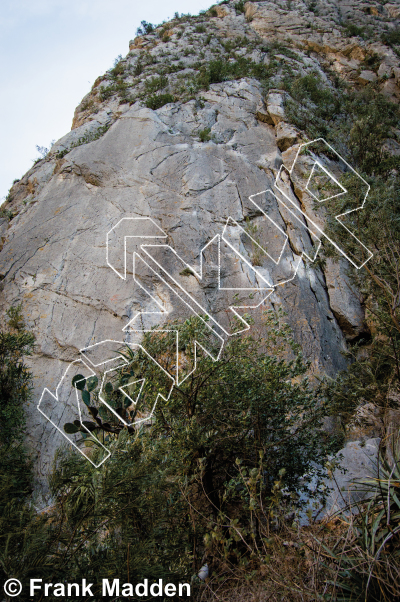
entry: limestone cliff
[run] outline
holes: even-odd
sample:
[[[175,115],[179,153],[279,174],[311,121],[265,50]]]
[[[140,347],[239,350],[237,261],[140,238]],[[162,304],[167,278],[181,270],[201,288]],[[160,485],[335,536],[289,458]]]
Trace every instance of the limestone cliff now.
[[[37,351],[31,363],[35,378],[35,403],[27,409],[29,437],[38,454],[38,472],[43,476],[62,437],[36,410],[36,403],[44,386],[54,391],[68,363],[76,358],[80,349],[107,338],[128,341],[131,334],[121,331],[138,310],[151,309],[133,280],[131,266],[126,281],[118,277],[106,263],[106,234],[124,217],[149,217],[167,234],[166,241],[193,270],[184,270],[171,261],[167,270],[222,324],[225,318],[229,299],[218,291],[218,265],[206,280],[196,276],[202,250],[233,219],[240,256],[227,251],[224,276],[232,287],[260,287],[260,278],[276,270],[263,253],[254,258],[257,249],[248,234],[263,233],[264,216],[248,198],[273,187],[282,163],[290,169],[298,146],[307,140],[306,134],[292,125],[285,113],[288,97],[283,80],[314,73],[329,87],[335,75],[358,88],[373,82],[394,101],[400,97],[398,57],[393,49],[381,41],[383,33],[394,29],[400,14],[400,2],[300,2],[226,2],[197,17],[180,17],[132,40],[129,53],[95,83],[93,88],[76,109],[72,129],[11,189],[0,226],[1,310],[21,301],[27,322],[37,337]],[[356,339],[365,329],[362,299],[351,286],[346,275],[346,260],[312,263],[301,254],[316,251],[304,216],[297,218],[271,196],[269,215],[288,238],[285,274],[289,281],[294,266],[300,262],[296,277],[274,291],[260,309],[251,312],[257,324],[262,322],[262,309],[281,304],[314,372],[333,374],[346,365],[341,354],[347,339]],[[184,310],[169,289],[147,278],[147,285],[169,313],[163,319],[181,317]],[[307,202],[290,178],[285,181],[290,198],[301,210]],[[63,406],[54,409],[54,420],[63,425]],[[394,154],[400,148],[395,136],[387,141]]]

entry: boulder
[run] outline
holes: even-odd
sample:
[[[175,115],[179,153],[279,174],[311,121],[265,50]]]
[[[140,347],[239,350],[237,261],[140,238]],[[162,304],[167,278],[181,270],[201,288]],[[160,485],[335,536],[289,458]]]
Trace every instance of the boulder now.
[[[398,4],[388,3],[384,5],[384,8],[393,19],[397,19],[400,18],[400,7]]]
[[[357,79],[358,83],[365,85],[372,83],[376,81],[378,77],[373,71],[367,70],[363,70],[360,74]]]
[[[276,125],[284,120],[285,115],[284,108],[284,96],[282,93],[274,92],[269,92],[266,102],[267,106],[267,110],[273,124]]]
[[[301,135],[295,127],[290,124],[280,121],[276,128],[276,141],[278,146],[281,151],[285,151],[296,144],[301,140]]]
[[[324,272],[330,301],[330,306],[347,339],[354,340],[363,334],[368,335],[368,330],[365,324],[365,314],[361,302],[362,300],[359,293],[346,275],[346,269],[345,260],[334,261],[331,259],[327,258]]]
[[[380,438],[372,438],[367,440],[355,441],[348,442],[344,448],[338,452],[333,462],[334,468],[331,478],[326,480],[325,485],[331,489],[331,492],[328,499],[326,513],[331,514],[344,507],[360,500],[365,496],[365,490],[361,482],[363,479],[374,478],[377,474],[380,443]]]

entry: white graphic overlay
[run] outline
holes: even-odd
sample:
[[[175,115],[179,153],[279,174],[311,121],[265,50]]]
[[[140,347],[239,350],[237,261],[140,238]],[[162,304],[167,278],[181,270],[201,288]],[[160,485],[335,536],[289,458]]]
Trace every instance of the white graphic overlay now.
[[[81,392],[86,380],[95,377],[100,385],[98,400],[128,431],[151,419],[160,398],[167,402],[175,385],[180,386],[196,369],[199,350],[218,362],[227,338],[250,329],[249,312],[262,306],[275,289],[294,279],[304,258],[312,262],[317,258],[323,236],[358,270],[371,259],[372,254],[350,229],[354,213],[363,208],[370,188],[366,181],[324,140],[320,138],[299,146],[290,169],[282,165],[276,177],[273,190],[268,189],[249,197],[250,205],[259,217],[260,237],[230,216],[226,220],[221,232],[214,235],[200,251],[198,266],[190,265],[168,244],[168,235],[151,217],[122,217],[106,235],[106,262],[117,277],[127,282],[133,282],[135,295],[147,309],[138,310],[124,327],[123,332],[129,336],[129,342],[108,339],[80,350],[81,358],[70,363],[53,394],[45,387],[37,409],[68,441],[97,468],[111,455],[106,446],[94,433],[102,424],[94,409],[85,402],[89,394]],[[132,362],[118,351],[129,346],[132,353],[139,350],[164,374],[166,384],[163,391],[153,395],[145,416],[134,413],[134,419],[120,413],[108,402],[107,384],[120,369],[126,369]],[[169,312],[157,293],[160,287],[167,291],[173,307],[183,316],[193,315],[202,321],[206,335],[194,342],[194,363],[188,367],[179,355],[179,327],[154,328],[164,321]],[[147,332],[155,336],[171,335],[174,347],[175,375],[171,376],[143,346],[143,337]],[[61,417],[101,447],[103,455],[96,464],[80,446],[77,432],[67,433],[53,416],[59,416],[60,405],[64,410]],[[308,233],[305,249],[294,257],[282,220],[276,214],[285,211],[293,223]],[[119,389],[133,412],[137,408],[145,383],[144,378],[133,377]],[[201,286],[211,282],[213,291],[212,303],[199,293],[187,289],[187,274],[194,277]],[[232,258],[241,265],[247,278],[230,284],[226,266]],[[359,187],[358,198],[354,198],[343,182],[344,173],[356,176]],[[325,225],[332,216],[341,227],[342,237],[338,242]],[[332,211],[332,199],[340,199],[345,210],[336,215]],[[257,253],[258,261],[251,261],[246,245]],[[214,311],[211,307],[225,304],[226,312]],[[302,191],[301,205],[292,187]],[[220,314],[229,314],[234,320],[222,318]],[[321,158],[321,147],[325,149],[326,157]],[[90,423],[90,414],[95,421]],[[110,427],[109,432],[117,432]]]

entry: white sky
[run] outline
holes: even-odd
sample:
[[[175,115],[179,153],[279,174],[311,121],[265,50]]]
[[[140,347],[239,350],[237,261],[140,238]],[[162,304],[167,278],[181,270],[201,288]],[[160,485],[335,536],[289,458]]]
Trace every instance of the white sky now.
[[[129,50],[129,40],[135,38],[136,30],[142,20],[157,24],[172,17],[175,12],[196,14],[212,5],[212,0],[147,0],[143,2],[136,0],[1,0],[0,15],[0,79],[1,83],[0,106],[0,204],[4,199],[13,180],[22,176],[32,165],[33,160],[39,156],[35,145],[49,147],[51,141],[58,139],[70,131],[74,110],[97,77],[113,66],[114,59],[120,54],[125,57]]]

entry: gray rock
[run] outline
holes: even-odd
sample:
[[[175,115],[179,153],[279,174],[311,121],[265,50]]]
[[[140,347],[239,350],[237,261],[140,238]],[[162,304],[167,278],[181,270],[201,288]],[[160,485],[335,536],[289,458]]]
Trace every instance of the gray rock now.
[[[21,300],[28,324],[37,336],[37,352],[31,361],[35,379],[35,404],[45,386],[53,392],[68,363],[78,357],[78,349],[107,338],[129,340],[122,330],[141,303],[147,304],[129,282],[119,279],[106,264],[106,233],[124,216],[150,216],[168,235],[169,243],[189,265],[198,266],[200,251],[223,227],[229,216],[244,227],[249,216],[263,233],[264,220],[247,198],[274,186],[273,177],[256,166],[270,158],[272,167],[281,161],[273,128],[256,120],[255,112],[262,99],[259,84],[251,79],[213,85],[204,96],[205,106],[193,114],[194,103],[168,105],[155,112],[135,104],[120,117],[100,139],[74,148],[61,160],[51,159],[38,167],[28,178],[44,178],[31,204],[19,207],[19,216],[11,221],[0,257],[0,270],[3,275],[1,301],[3,310]],[[298,276],[271,296],[264,307],[282,304],[306,355],[313,363],[313,370],[333,372],[345,365],[340,352],[344,344],[343,335],[331,311],[325,283],[318,272],[300,262]],[[45,476],[55,450],[64,439],[37,411],[34,403],[27,411],[29,440],[38,452],[38,472]],[[293,250],[288,254],[287,273],[310,243],[309,233],[274,201],[268,210],[290,238]],[[216,319],[224,323],[229,297],[222,294],[217,298],[192,277],[184,282]],[[227,255],[232,286],[238,286],[244,280],[256,283],[257,273],[245,263]],[[211,125],[213,133],[229,138],[228,144],[200,143],[195,131]],[[271,275],[280,270],[265,258],[258,273]],[[169,319],[182,315],[182,308],[171,299]],[[253,249],[239,244],[243,257],[250,257]],[[56,422],[62,424],[64,410],[60,407]],[[253,312],[257,321],[263,316],[259,310]],[[66,144],[65,137],[56,147]]]
[[[336,467],[333,472],[332,477],[325,484],[333,490],[328,499],[327,509],[328,513],[332,513],[346,506],[364,498],[366,493],[365,488],[361,482],[364,479],[372,478],[377,475],[380,438],[374,438],[364,441],[356,441],[348,442],[344,449],[340,450],[335,458]]]
[[[377,80],[377,76],[374,72],[367,70],[363,70],[360,74],[357,79],[358,82],[364,85],[375,82]]]
[[[384,5],[384,9],[389,13],[390,17],[397,19],[400,17],[400,6],[397,4],[391,3],[393,4],[388,3]]]
[[[328,258],[326,264],[324,271],[331,308],[341,328],[347,339],[351,340],[357,337],[363,333],[367,334],[367,329],[365,323],[365,314],[361,302],[362,300],[358,292],[349,280],[345,272],[346,270],[345,260],[340,260],[336,262]]]
[[[301,141],[301,136],[299,132],[295,127],[290,124],[280,121],[276,128],[276,139],[277,145],[281,151],[285,151]]]
[[[321,480],[317,479],[314,470],[305,476],[308,491],[301,493],[300,499],[305,504],[298,516],[301,525],[309,524],[311,518],[319,520],[325,517],[329,517],[337,512],[347,512],[357,513],[357,502],[364,499],[372,494],[373,489],[367,489],[362,480],[373,478],[377,475],[380,439],[379,437],[365,440],[351,441],[333,457],[325,468],[325,477]],[[327,496],[324,506],[315,497],[316,493],[323,493]]]
[[[270,92],[268,95],[266,105],[267,103],[267,110],[270,117],[273,125],[276,125],[283,121],[285,117],[284,106],[284,96],[282,93],[274,92]]]
[[[130,43],[131,50],[124,63],[127,83],[132,84],[138,60],[147,65],[128,98],[120,99],[116,92],[104,100],[98,90],[113,84],[109,73],[98,79],[76,110],[72,131],[56,143],[47,157],[38,163],[12,188],[12,200],[5,206],[16,215],[9,223],[1,223],[0,304],[2,315],[9,306],[22,301],[25,318],[37,337],[37,352],[30,360],[35,379],[34,403],[27,409],[29,443],[37,453],[37,476],[44,482],[56,448],[65,440],[35,409],[44,386],[54,391],[69,362],[76,359],[81,348],[107,338],[129,342],[131,334],[121,331],[139,310],[152,310],[152,302],[133,281],[129,263],[127,280],[120,279],[106,263],[106,233],[124,217],[150,218],[166,233],[168,243],[187,264],[198,271],[202,249],[231,221],[229,232],[232,248],[225,248],[223,277],[234,288],[259,287],[266,280],[280,284],[257,310],[250,310],[258,326],[262,327],[262,310],[282,306],[307,359],[311,361],[311,374],[334,374],[346,365],[341,353],[346,347],[345,338],[358,336],[363,330],[363,313],[359,298],[345,278],[346,264],[327,264],[325,273],[302,254],[314,255],[318,241],[310,235],[306,218],[296,216],[273,194],[276,175],[283,162],[289,167],[302,136],[284,117],[284,93],[272,88],[266,99],[260,83],[249,78],[214,85],[197,100],[180,100],[153,111],[144,107],[138,99],[146,94],[145,85],[170,63],[182,62],[184,69],[170,74],[165,90],[177,95],[180,88],[190,85],[194,65],[202,55],[206,61],[225,51],[220,41],[235,40],[239,36],[252,40],[290,42],[297,58],[282,56],[269,84],[276,86],[285,69],[293,68],[295,75],[317,71],[326,82],[325,67],[329,64],[346,79],[352,78],[371,49],[379,55],[394,75],[381,89],[393,98],[399,93],[395,52],[378,42],[369,45],[358,38],[344,38],[338,26],[339,6],[337,0],[326,1],[319,16],[311,15],[303,2],[294,2],[291,12],[283,2],[246,3],[245,16],[236,14],[232,4],[217,7],[218,16],[207,21],[207,32],[200,36],[191,25],[179,40],[177,26],[165,44],[154,34],[139,37]],[[229,291],[218,291],[215,258],[210,251],[209,270],[204,280],[182,274],[182,265],[163,255],[167,270],[221,326],[227,327],[227,309],[232,301]],[[160,321],[181,317],[186,310],[173,291],[147,273],[146,285],[170,313],[154,318]],[[285,182],[293,203],[313,215],[312,203],[301,187],[301,177],[293,173]],[[261,239],[269,239],[268,257],[246,233],[248,219]],[[342,8],[367,24],[370,18],[351,0]],[[68,408],[54,407],[53,420],[62,428]],[[275,61],[273,52],[253,53],[253,61]],[[183,57],[189,31],[194,54]],[[272,261],[282,250],[282,235],[288,241],[281,262]],[[200,132],[209,131],[209,141],[200,142]],[[302,167],[304,176],[310,167],[307,156]],[[204,44],[209,31],[214,35],[208,45]],[[318,215],[315,222],[322,223],[324,216]]]

